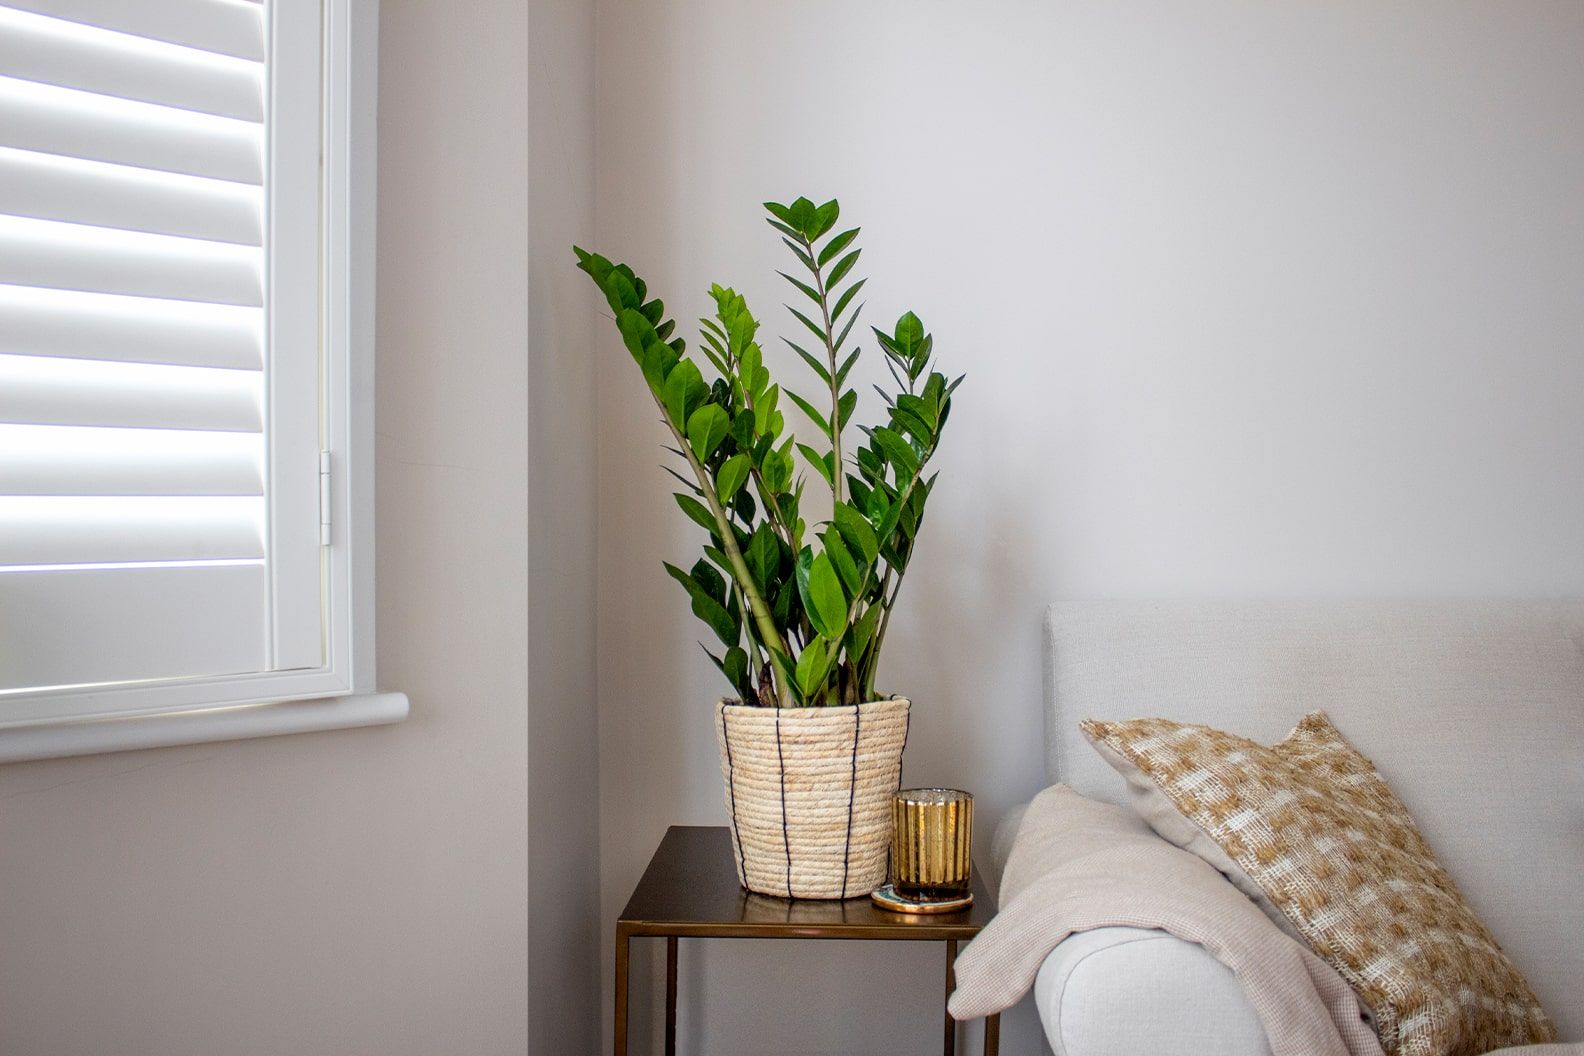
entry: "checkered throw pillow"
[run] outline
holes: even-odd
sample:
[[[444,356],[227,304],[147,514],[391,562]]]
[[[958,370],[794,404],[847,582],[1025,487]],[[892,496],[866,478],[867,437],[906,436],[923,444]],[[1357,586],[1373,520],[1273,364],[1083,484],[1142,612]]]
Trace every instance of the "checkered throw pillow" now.
[[[1208,859],[1219,868],[1242,870],[1232,881],[1263,895],[1295,932],[1349,981],[1372,1011],[1387,1056],[1475,1056],[1503,1046],[1554,1041],[1555,1030],[1527,983],[1466,902],[1426,844],[1413,820],[1372,764],[1349,745],[1321,711],[1307,716],[1285,740],[1270,747],[1214,729],[1165,720],[1085,721],[1080,727],[1101,754],[1136,786],[1151,783],[1176,811],[1214,841],[1208,852],[1159,824],[1161,834]]]

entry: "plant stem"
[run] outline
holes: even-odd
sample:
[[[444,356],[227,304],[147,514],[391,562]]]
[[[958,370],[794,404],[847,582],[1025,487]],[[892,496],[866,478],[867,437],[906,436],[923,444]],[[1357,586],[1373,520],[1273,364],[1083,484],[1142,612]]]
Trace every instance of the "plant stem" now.
[[[750,671],[756,674],[765,661],[757,638],[745,628],[744,636],[747,646],[746,651],[749,657]],[[750,611],[748,602],[743,592],[740,584],[736,583],[734,575],[732,586],[737,596],[740,606],[746,611]]]
[[[775,500],[775,496],[770,493],[757,466],[749,471],[758,493],[760,505],[766,509],[768,518],[773,528],[777,529],[782,539],[796,551],[791,528],[783,519]]]
[[[882,587],[882,603],[883,613],[871,647],[869,655],[875,660],[865,675],[864,694],[872,698],[875,678],[877,674],[878,659],[881,653],[891,613],[902,584],[900,575],[888,601],[884,597],[884,587]]]
[[[843,497],[844,471],[841,438],[843,424],[840,419],[840,388],[837,378],[838,359],[823,269],[815,268],[815,278],[824,327],[824,336],[830,375],[831,414],[829,423],[833,454],[831,480],[833,504],[841,502]],[[816,259],[812,242],[804,238],[803,244],[811,259]]]
[[[777,630],[772,613],[757,588],[736,540],[735,533],[707,470],[694,453],[688,441],[671,420],[661,403],[662,416],[698,480],[716,523],[727,558],[739,587],[746,597],[762,642],[767,649],[776,650],[791,659],[786,643]],[[772,670],[781,707],[793,707],[790,693],[779,673]]]
[[[865,697],[872,696],[878,662],[893,606],[905,576],[905,563],[903,568],[895,569],[888,567],[880,585],[880,602],[882,609],[882,618],[867,652],[872,664],[864,674],[861,690]],[[906,486],[899,491],[896,504],[900,505],[908,501],[921,476],[923,468],[928,460],[927,456],[920,461],[918,470],[910,478]],[[896,585],[891,587],[892,571],[896,572]],[[889,587],[890,598],[885,597]]]
[[[778,529],[781,537],[796,554],[798,542],[794,537],[792,526],[786,522],[774,496],[766,486],[759,466],[750,461],[750,474],[758,494],[760,504],[764,509],[773,528]],[[748,387],[743,384],[740,375],[735,378],[736,386],[743,392],[743,405],[750,412],[755,410],[754,403],[748,394]],[[738,362],[733,358],[727,362],[735,371]]]

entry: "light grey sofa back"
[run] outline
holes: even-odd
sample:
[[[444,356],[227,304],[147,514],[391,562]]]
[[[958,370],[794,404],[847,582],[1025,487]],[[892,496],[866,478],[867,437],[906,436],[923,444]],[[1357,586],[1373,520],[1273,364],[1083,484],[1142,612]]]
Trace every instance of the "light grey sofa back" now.
[[[1267,743],[1280,740],[1306,712],[1323,708],[1354,745],[1371,758],[1414,815],[1433,850],[1532,984],[1568,1041],[1584,1041],[1584,602],[1068,602],[1049,608],[1046,631],[1046,739],[1048,776],[1098,798],[1125,804],[1125,785],[1086,743],[1076,725],[1079,719],[1157,716],[1210,725]]]

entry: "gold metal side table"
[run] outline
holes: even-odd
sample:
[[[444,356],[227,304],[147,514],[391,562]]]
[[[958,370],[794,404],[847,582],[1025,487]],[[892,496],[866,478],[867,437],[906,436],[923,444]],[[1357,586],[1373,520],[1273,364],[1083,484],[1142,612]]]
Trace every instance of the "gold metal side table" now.
[[[973,877],[974,905],[961,912],[923,916],[896,914],[879,909],[867,897],[842,901],[785,900],[749,894],[739,885],[727,827],[670,827],[616,924],[614,1056],[628,1056],[628,969],[631,940],[637,936],[666,939],[665,1054],[675,1056],[678,947],[681,938],[828,939],[943,942],[945,946],[945,996],[949,996],[954,986],[953,969],[959,943],[973,938],[996,912],[976,868]],[[984,1056],[998,1056],[999,1016],[984,1021]],[[943,1053],[955,1055],[955,1023],[943,1009]]]

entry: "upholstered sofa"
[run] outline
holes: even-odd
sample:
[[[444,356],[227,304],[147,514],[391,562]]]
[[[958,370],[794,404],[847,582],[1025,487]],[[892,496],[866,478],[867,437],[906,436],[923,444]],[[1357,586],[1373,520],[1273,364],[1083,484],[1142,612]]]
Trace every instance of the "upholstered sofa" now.
[[[1079,719],[1159,716],[1211,725],[1269,743],[1280,740],[1305,712],[1323,707],[1350,741],[1372,760],[1416,818],[1430,845],[1536,991],[1566,1041],[1584,1041],[1584,601],[1402,602],[1082,602],[1052,606],[1045,625],[1047,775],[1097,799],[1126,804],[1126,786],[1077,731]],[[1057,1056],[1179,1055],[1258,1056],[1269,1053],[1262,1027],[1231,973],[1201,948],[1159,931],[1104,927],[1062,941],[1041,965],[1033,993],[1048,1039]],[[996,833],[993,858],[1003,863],[1017,832],[1018,811]]]

